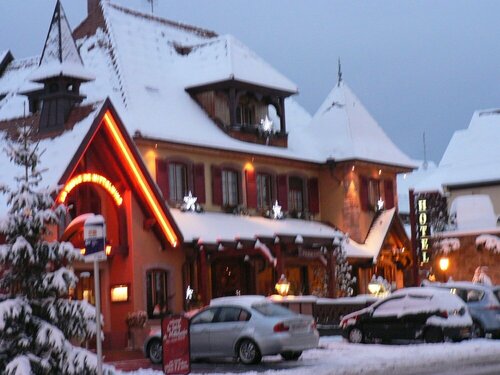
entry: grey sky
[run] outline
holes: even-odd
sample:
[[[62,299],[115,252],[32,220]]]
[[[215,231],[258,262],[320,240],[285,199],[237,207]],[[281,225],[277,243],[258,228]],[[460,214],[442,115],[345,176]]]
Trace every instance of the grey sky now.
[[[234,35],[298,85],[300,93],[295,99],[313,115],[337,80],[337,58],[341,58],[343,78],[394,142],[411,157],[423,159],[422,133],[426,133],[428,159],[439,161],[454,131],[467,127],[474,110],[500,106],[500,44],[499,1],[475,1],[445,0],[413,1],[253,0],[156,0],[154,6],[156,15],[210,29],[222,34],[228,33]],[[10,49],[16,57],[25,57],[41,53],[56,0],[0,0],[0,50]],[[86,0],[61,0],[73,29],[86,15]],[[114,0],[138,9],[151,11],[147,0]]]

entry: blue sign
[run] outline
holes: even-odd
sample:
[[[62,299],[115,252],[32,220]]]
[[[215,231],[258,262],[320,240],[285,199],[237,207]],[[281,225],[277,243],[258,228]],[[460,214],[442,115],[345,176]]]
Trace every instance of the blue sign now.
[[[85,257],[85,261],[88,262],[104,260],[106,259],[105,249],[106,239],[106,230],[104,218],[100,215],[94,215],[86,220],[84,224]]]

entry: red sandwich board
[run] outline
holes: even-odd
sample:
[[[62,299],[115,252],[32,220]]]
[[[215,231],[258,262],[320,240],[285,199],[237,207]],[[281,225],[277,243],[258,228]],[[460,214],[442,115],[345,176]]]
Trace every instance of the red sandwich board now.
[[[190,373],[190,354],[189,331],[189,320],[182,316],[177,315],[173,316],[169,316],[162,319],[161,329],[163,352],[163,369],[165,374],[172,375],[184,375]]]

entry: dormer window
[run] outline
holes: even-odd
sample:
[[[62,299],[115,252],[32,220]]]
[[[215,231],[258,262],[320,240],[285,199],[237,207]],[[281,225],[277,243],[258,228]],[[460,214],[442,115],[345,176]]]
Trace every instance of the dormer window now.
[[[51,93],[55,93],[59,91],[59,87],[58,83],[54,83],[56,82],[49,84],[49,92]]]

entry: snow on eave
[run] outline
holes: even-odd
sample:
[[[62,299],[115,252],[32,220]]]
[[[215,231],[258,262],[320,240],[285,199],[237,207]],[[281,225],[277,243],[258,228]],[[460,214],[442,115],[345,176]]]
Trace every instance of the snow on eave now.
[[[500,234],[500,227],[494,227],[492,228],[469,229],[459,230],[449,230],[441,232],[434,233],[432,237],[434,239],[444,238],[447,237],[460,236],[460,237],[477,235],[486,234]]]
[[[47,79],[56,77],[63,76],[75,78],[83,81],[87,81],[94,80],[95,76],[89,72],[81,65],[74,63],[65,62],[61,63],[55,61],[48,64],[41,65],[32,72],[28,77],[29,80],[36,82],[41,82]]]
[[[394,217],[396,210],[395,206],[392,208],[382,212],[374,221],[363,244],[360,244],[350,239],[345,246],[348,257],[357,258],[355,257],[372,258],[374,263],[376,262],[379,253],[386,238]]]

